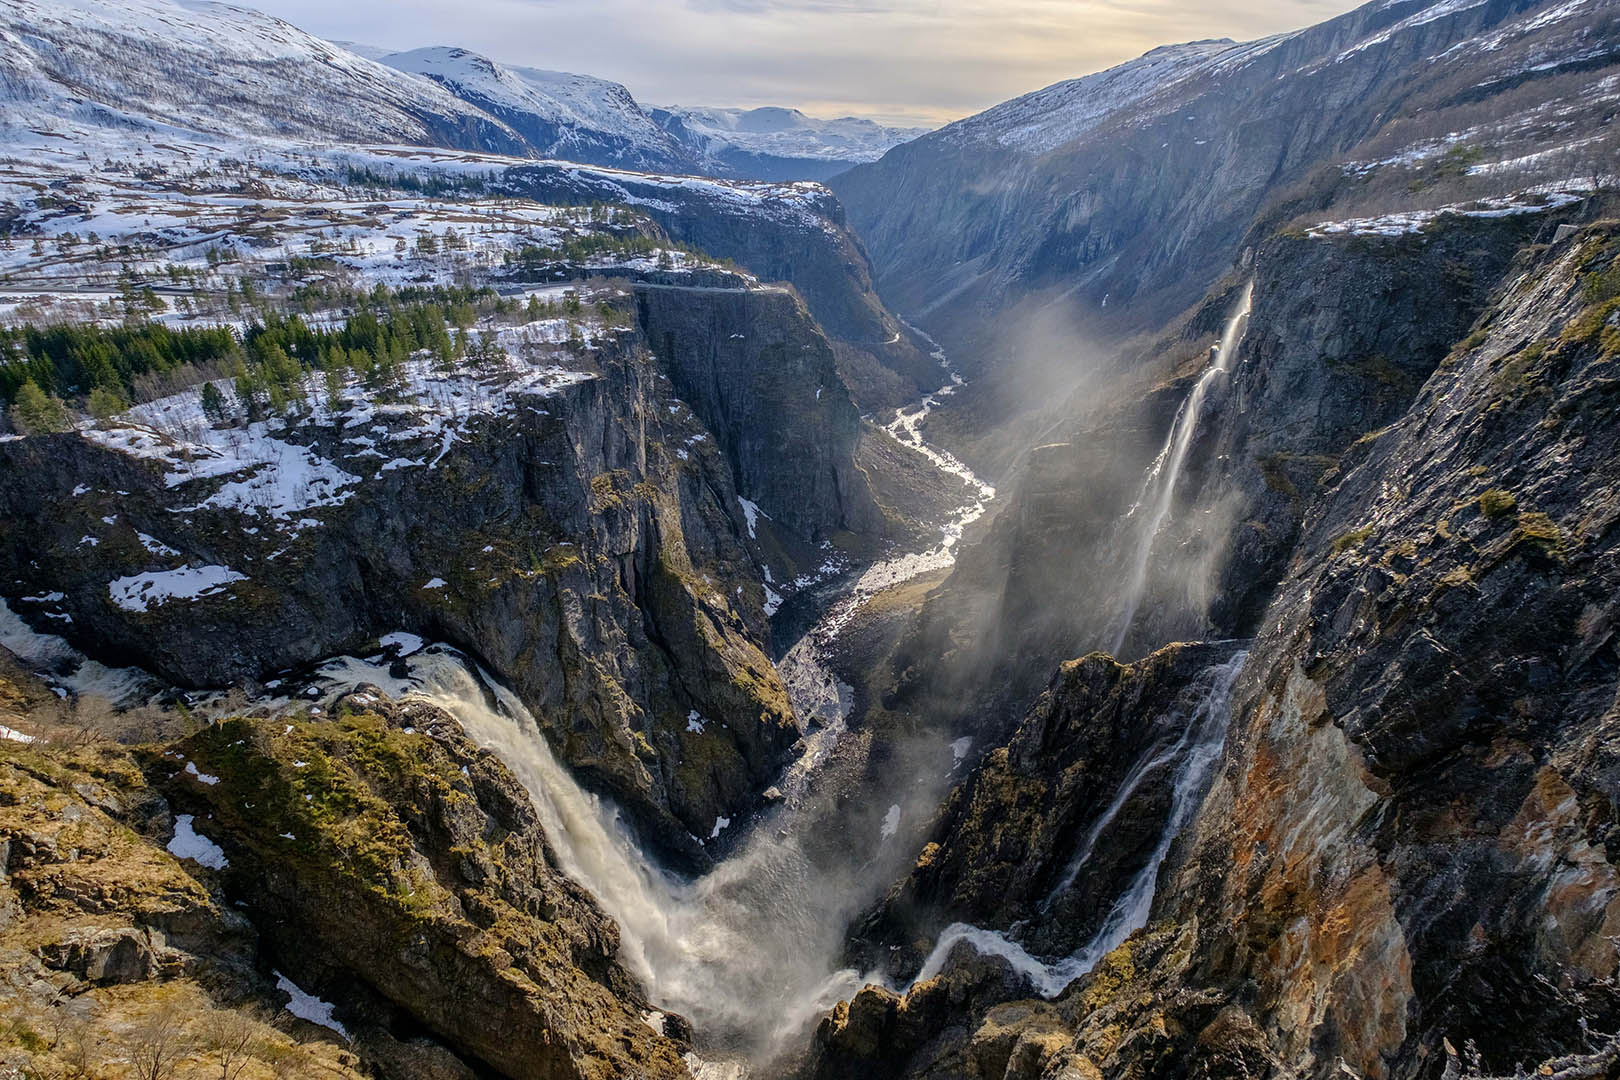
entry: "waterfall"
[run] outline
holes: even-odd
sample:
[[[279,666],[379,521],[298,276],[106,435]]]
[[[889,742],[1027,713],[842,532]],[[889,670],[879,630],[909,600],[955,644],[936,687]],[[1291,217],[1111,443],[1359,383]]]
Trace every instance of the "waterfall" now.
[[[583,790],[553,754],[528,710],[509,690],[450,650],[437,646],[408,658],[408,678],[390,677],[387,667],[345,657],[326,665],[319,674],[328,696],[363,683],[374,683],[394,697],[421,697],[451,712],[471,740],[495,753],[528,790],[564,874],[585,887],[620,927],[620,961],[641,982],[654,1006],[685,1015],[710,1047],[758,1061],[772,1056],[819,1014],[859,990],[866,980],[831,963],[841,953],[845,924],[863,898],[854,883],[814,867],[796,842],[771,827],[757,827],[739,851],[704,877],[691,882],[661,869],[640,849],[613,804]]]
[[[1171,511],[1175,493],[1197,426],[1202,406],[1212,384],[1229,371],[1245,330],[1252,305],[1253,284],[1251,280],[1242,290],[1237,308],[1229,318],[1212,361],[1177,412],[1165,443],[1149,469],[1141,495],[1127,514],[1127,519],[1135,518],[1145,507],[1147,512],[1138,531],[1125,589],[1122,594],[1123,612],[1111,652],[1118,656],[1133,624],[1145,590],[1154,545]]]
[[[1214,766],[1220,757],[1230,717],[1231,692],[1248,654],[1242,651],[1200,675],[1198,700],[1186,718],[1180,738],[1170,751],[1150,750],[1144,758],[1152,764],[1136,770],[1121,786],[1122,793],[1103,815],[1110,820],[1142,779],[1171,759],[1177,762],[1169,811],[1155,847],[1146,862],[1115,901],[1093,938],[1077,952],[1048,963],[1030,955],[1024,948],[1001,933],[961,923],[952,924],[943,931],[914,981],[921,981],[940,973],[956,945],[966,941],[981,953],[1005,958],[1046,998],[1054,997],[1076,978],[1090,971],[1105,955],[1146,924],[1154,898],[1158,873],[1177,837],[1193,817],[1209,787]],[[1046,906],[1075,880],[1101,831],[1101,826],[1092,829],[1059,887],[1046,899]]]

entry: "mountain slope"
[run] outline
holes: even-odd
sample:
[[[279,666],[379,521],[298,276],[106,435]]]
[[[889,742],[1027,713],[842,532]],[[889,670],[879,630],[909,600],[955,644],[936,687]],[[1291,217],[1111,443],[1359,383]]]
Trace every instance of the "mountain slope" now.
[[[1061,297],[1064,308],[1118,331],[1158,327],[1191,303],[1240,255],[1259,214],[1272,229],[1297,215],[1341,206],[1347,213],[1463,200],[1544,181],[1588,177],[1613,157],[1613,103],[1620,94],[1620,10],[1609,0],[1536,3],[1532,0],[1381,0],[1307,30],[1244,44],[1213,40],[1161,49],[1109,71],[1050,87],[943,128],[832,181],[873,257],[885,298],[950,343],[972,341],[981,360],[992,332],[975,335],[974,325],[1029,298]]]
[[[154,131],[175,128],[229,138],[261,136],[325,140],[414,143],[522,154],[526,148],[520,135],[425,79],[405,75],[307,34],[280,20],[228,5],[187,0],[123,0],[114,6],[87,0],[17,0],[0,7],[0,81],[9,100],[3,123],[8,128],[143,128]]]
[[[524,138],[537,156],[644,170],[700,172],[698,157],[652,121],[622,85],[586,76],[505,66],[467,50],[439,46],[386,55],[380,61],[398,70],[427,77],[464,101],[503,121]]]

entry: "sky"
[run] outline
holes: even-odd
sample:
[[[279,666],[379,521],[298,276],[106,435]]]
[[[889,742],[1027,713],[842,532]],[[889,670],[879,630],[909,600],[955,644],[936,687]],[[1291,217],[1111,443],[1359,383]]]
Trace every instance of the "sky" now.
[[[1162,44],[1215,37],[1243,40],[1309,25],[1353,7],[1355,0],[337,0],[234,0],[285,19],[316,35],[403,50],[428,45],[458,45],[509,63],[594,75],[624,83],[642,104],[724,106],[786,105],[820,116],[864,115],[889,123],[934,126],[1044,86],[1111,66]]]

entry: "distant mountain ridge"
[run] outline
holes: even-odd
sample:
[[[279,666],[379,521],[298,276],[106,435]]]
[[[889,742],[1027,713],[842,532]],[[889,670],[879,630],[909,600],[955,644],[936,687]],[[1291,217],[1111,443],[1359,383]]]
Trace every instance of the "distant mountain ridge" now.
[[[650,171],[754,179],[824,179],[919,133],[850,118],[821,122],[791,110],[644,109],[623,85],[595,77],[506,65],[467,50],[440,45],[396,53],[356,43],[326,41],[263,13],[204,0],[11,0],[0,7],[0,135],[6,130],[81,135],[95,128],[114,128],[231,138],[271,137],[334,142],[391,142]]]
[[[1610,0],[1378,0],[1314,26],[1245,43],[1223,39],[1164,46],[1108,70],[1054,84],[941,128],[839,177],[832,184],[869,249],[887,301],[950,345],[963,343],[951,321],[984,325],[986,316],[1050,294],[1084,318],[1104,316],[1127,330],[1161,323],[1201,294],[1262,233],[1304,215],[1359,216],[1474,199],[1612,170],[1620,53],[1620,5]]]
[[[632,168],[767,180],[824,179],[855,164],[874,161],[893,146],[926,133],[928,128],[888,128],[861,117],[813,118],[796,109],[773,106],[750,108],[643,107],[623,85],[591,76],[504,64],[461,47],[432,46],[396,53],[361,46],[363,53],[389,66],[433,80],[454,95],[509,124],[545,156]]]

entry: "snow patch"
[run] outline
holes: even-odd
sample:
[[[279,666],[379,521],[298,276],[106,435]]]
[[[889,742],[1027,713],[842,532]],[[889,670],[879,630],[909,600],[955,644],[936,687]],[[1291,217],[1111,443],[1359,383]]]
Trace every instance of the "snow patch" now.
[[[175,834],[167,845],[167,850],[178,858],[191,860],[211,869],[222,870],[228,867],[229,863],[222,849],[212,841],[196,832],[194,828],[194,815],[182,814],[175,817]]]
[[[304,991],[279,971],[275,971],[277,989],[288,995],[290,999],[285,1007],[288,1012],[299,1018],[334,1031],[348,1040],[349,1036],[345,1027],[333,1017],[334,1006]]]
[[[211,786],[219,784],[219,776],[201,773],[193,761],[187,761],[184,770],[185,773],[192,776],[197,779],[200,783]]]
[[[109,582],[109,594],[114,604],[127,612],[146,613],[152,605],[160,605],[176,599],[194,600],[220,593],[233,583],[248,580],[247,576],[223,566],[211,565],[167,571],[151,572],[119,578]]]

